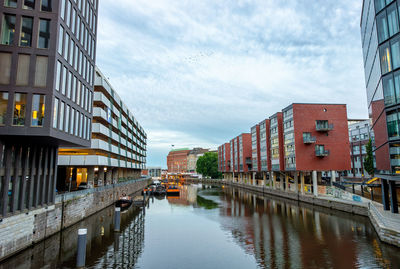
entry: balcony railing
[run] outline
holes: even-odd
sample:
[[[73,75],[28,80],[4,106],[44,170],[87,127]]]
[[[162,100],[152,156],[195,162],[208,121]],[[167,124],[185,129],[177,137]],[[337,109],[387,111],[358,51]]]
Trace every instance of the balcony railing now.
[[[323,132],[324,132],[328,131],[333,130],[334,126],[333,124],[320,123],[316,123],[316,131]]]
[[[305,136],[304,138],[303,136],[303,143],[305,144],[309,144],[316,143],[316,137],[309,136]]]
[[[319,150],[315,150],[315,153],[317,157],[324,157],[329,156],[329,152],[330,154],[329,150],[321,149],[317,149]]]
[[[246,163],[247,165],[251,165],[252,163],[252,159],[250,158],[246,158]]]

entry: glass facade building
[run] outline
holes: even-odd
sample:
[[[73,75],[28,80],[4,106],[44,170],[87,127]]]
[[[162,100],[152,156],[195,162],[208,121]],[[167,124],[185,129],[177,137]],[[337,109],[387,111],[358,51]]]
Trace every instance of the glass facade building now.
[[[92,116],[93,89],[95,66],[98,0],[2,0],[0,4],[0,207],[0,216],[6,216],[34,207],[52,204],[54,202],[58,146],[89,147]]]
[[[361,32],[366,86],[369,114],[371,120],[371,124],[375,137],[375,145],[376,167],[378,174],[382,177],[383,201],[386,209],[392,208],[392,211],[398,211],[395,182],[396,180],[400,180],[400,128],[399,119],[400,97],[400,23],[400,1],[386,0],[364,0],[363,4],[361,22]],[[390,199],[391,207],[389,204]]]

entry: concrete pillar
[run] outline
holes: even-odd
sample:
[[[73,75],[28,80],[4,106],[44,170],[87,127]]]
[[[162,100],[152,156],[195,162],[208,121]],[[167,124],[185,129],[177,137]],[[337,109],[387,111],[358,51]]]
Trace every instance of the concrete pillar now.
[[[318,196],[318,191],[317,176],[317,171],[312,171],[312,175],[313,189],[313,194],[316,196]]]
[[[389,188],[390,198],[391,212],[394,213],[399,213],[398,206],[397,196],[396,187],[396,182],[392,180],[393,181],[389,181]]]
[[[288,192],[289,190],[289,176],[286,172],[285,174],[285,191]]]
[[[266,184],[266,174],[264,171],[263,174],[262,186],[265,186]]]
[[[304,196],[305,190],[304,191],[305,186],[305,179],[304,172],[300,172],[300,176],[301,184],[300,189],[301,187],[301,194],[303,194]]]
[[[294,178],[295,190],[296,193],[299,193],[298,186],[298,174],[297,170],[294,174]]]
[[[274,191],[276,188],[276,184],[277,176],[276,172],[272,172],[273,182],[273,187]]]
[[[282,175],[283,174],[279,174],[280,182],[280,188],[283,192],[285,189],[284,182],[286,179],[286,173],[284,178]]]
[[[387,180],[383,179],[381,179],[381,183],[382,187],[381,186],[382,194],[382,202],[384,210],[390,210],[389,197],[389,192],[388,188],[389,188]]]
[[[321,184],[322,182],[322,172],[317,172],[317,183]]]
[[[256,172],[253,172],[253,185],[257,185],[256,182]]]
[[[336,182],[336,171],[332,170],[331,173],[331,185],[333,185],[333,182]]]
[[[110,166],[107,170],[106,175],[106,180],[105,180],[107,185],[112,184],[112,170],[113,170]]]
[[[100,166],[98,172],[98,185],[101,186],[105,185],[105,175],[104,168],[105,168],[104,166]]]
[[[118,172],[119,168],[113,168],[111,171],[111,183],[117,182],[117,180],[119,172],[119,170]]]
[[[94,186],[94,166],[89,166],[87,169],[87,185],[91,187],[92,189]]]

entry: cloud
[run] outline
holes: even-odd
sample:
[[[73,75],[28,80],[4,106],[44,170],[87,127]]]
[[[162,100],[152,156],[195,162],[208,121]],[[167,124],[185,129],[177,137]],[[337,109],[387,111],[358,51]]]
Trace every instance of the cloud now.
[[[166,156],[172,143],[177,147],[195,146],[216,147],[243,132],[250,132],[250,127],[294,102],[348,103],[349,117],[367,117],[366,99],[359,25],[362,4],[358,1],[334,0],[319,1],[307,0],[287,0],[283,1],[269,0],[174,1],[160,0],[126,0],[110,1],[105,0],[100,3],[98,26],[97,64],[148,133],[148,165],[166,165]]]

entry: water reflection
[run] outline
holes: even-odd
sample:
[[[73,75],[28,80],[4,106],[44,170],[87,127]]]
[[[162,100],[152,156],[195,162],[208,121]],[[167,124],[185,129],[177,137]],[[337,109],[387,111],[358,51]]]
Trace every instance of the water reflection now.
[[[372,226],[367,218],[274,197],[260,196],[254,193],[228,187],[223,188],[200,185],[182,185],[179,197],[151,197],[147,211],[132,208],[121,216],[121,233],[113,233],[113,207],[108,208],[6,261],[0,265],[0,269],[7,268],[74,268],[76,256],[77,230],[84,227],[88,229],[87,268],[258,268],[399,268],[400,262],[399,249],[380,242]]]

